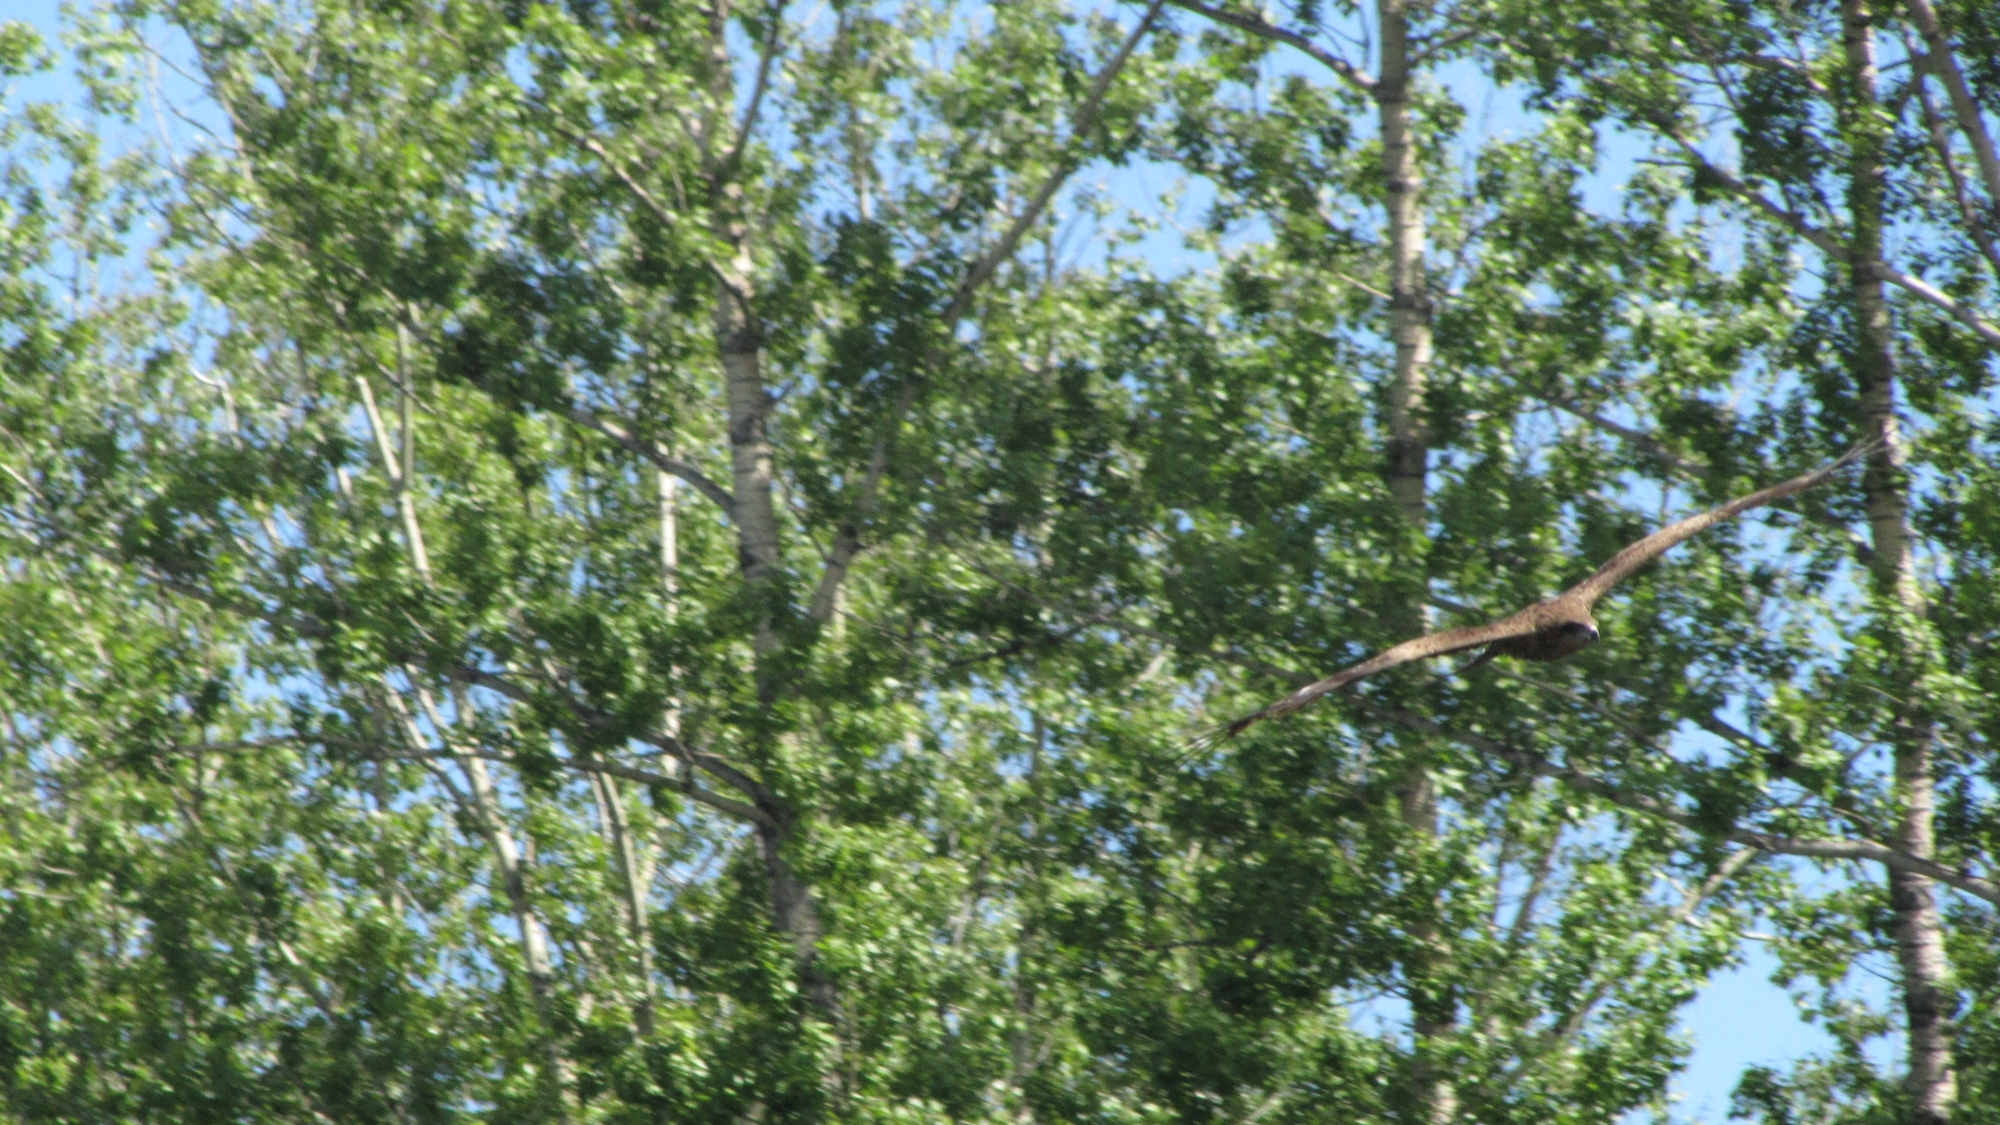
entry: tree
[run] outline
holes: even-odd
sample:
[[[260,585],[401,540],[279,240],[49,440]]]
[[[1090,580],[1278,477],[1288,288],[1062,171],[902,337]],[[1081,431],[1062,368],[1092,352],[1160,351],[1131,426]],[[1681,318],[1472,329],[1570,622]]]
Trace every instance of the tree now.
[[[241,1083],[150,1079],[115,1016],[87,1035],[72,1004],[161,1006],[109,981],[48,999],[21,1034],[15,1104],[169,1116],[450,1115],[483,1105],[507,1117],[865,1115],[892,1104],[958,1117],[1008,1106],[1009,927],[986,925],[981,849],[1013,798],[990,744],[959,728],[968,691],[932,677],[982,623],[926,540],[927,473],[962,441],[946,411],[969,325],[1077,166],[1125,152],[1145,103],[1152,14],[1121,24],[1024,6],[971,30],[942,10],[842,11],[808,27],[782,6],[445,6],[329,9],[208,6],[107,10],[86,30],[103,109],[135,108],[118,68],[150,59],[141,21],[157,14],[191,43],[199,88],[226,119],[188,148],[101,166],[90,135],[31,108],[22,127],[57,144],[73,185],[50,198],[23,186],[24,226],[15,367],[10,507],[28,603],[79,586],[82,615],[109,622],[143,605],[130,674],[170,661],[127,706],[89,706],[73,653],[18,658],[22,801],[52,792],[52,840],[82,832],[109,762],[130,758],[152,812],[113,821],[167,840],[190,879],[255,868],[256,904],[209,911],[172,897],[178,944],[116,935],[164,932],[163,914],[103,890],[139,878],[105,857],[74,877],[108,898],[73,923],[175,980],[195,1009],[225,994],[256,1010],[176,1041]],[[46,278],[115,260],[127,221],[162,219],[151,301],[96,293],[65,310]],[[203,792],[236,760],[257,763],[217,836],[158,803]],[[248,815],[263,803],[337,810],[309,827]],[[232,947],[229,963],[192,971],[174,949]],[[46,950],[20,946],[21,974],[50,972]],[[173,653],[199,639],[204,680]],[[942,69],[920,61],[927,42],[954,55]]]
[[[1736,208],[1769,258],[1809,245],[1821,268],[1791,287],[1802,319],[1772,361],[1799,379],[1787,426],[1806,442],[1830,433],[1878,440],[1857,504],[1841,515],[1868,525],[1851,550],[1866,571],[1870,594],[1843,660],[1819,673],[1814,694],[1769,695],[1775,773],[1807,791],[1824,808],[1907,856],[1941,856],[1958,871],[1989,855],[1990,810],[1977,792],[1984,768],[1969,751],[1983,742],[1983,647],[1954,611],[1961,576],[1984,570],[1982,537],[1945,513],[1978,506],[1987,487],[1975,402],[1993,380],[1992,351],[2000,345],[1989,298],[2000,264],[1992,249],[1993,199],[2000,198],[2000,173],[1989,132],[1994,93],[1930,3],[1918,0],[1904,10],[1858,2],[1793,9],[1666,4],[1635,13],[1583,6],[1530,14],[1517,41],[1549,97],[1557,92],[1660,139],[1667,156],[1688,171],[1696,200]],[[1876,949],[1895,952],[1909,1067],[1899,1095],[1868,1074],[1847,1092],[1916,1122],[1950,1118],[1963,1072],[1984,1073],[1979,1054],[1953,1053],[1951,1023],[1962,997],[1949,972],[1947,921],[1932,877],[1891,866],[1885,895],[1849,896],[1839,927],[1873,929]],[[1848,970],[1812,948],[1828,931],[1813,923],[1787,951],[1795,972],[1812,972],[1829,986]],[[1951,835],[1939,840],[1935,820],[1939,789],[1957,794]],[[1876,746],[1891,748],[1888,771],[1855,770],[1856,760]],[[1985,41],[1984,17],[1968,10],[1958,34],[1974,45]],[[1733,136],[1741,155],[1733,168],[1709,141]],[[1947,565],[1926,583],[1918,562],[1925,550]],[[1940,475],[1928,497],[1917,484],[1919,464]],[[1985,927],[1982,907],[1963,917],[1975,933]],[[1771,1086],[1750,1103],[1775,1107]]]
[[[1432,613],[1514,606],[1573,580],[1641,526],[1639,516],[1598,498],[1635,466],[1656,474],[1661,451],[1599,415],[1590,384],[1691,357],[1690,378],[1726,384],[1742,351],[1770,333],[1755,287],[1707,266],[1704,229],[1677,226],[1670,183],[1642,177],[1625,216],[1594,217],[1578,198],[1592,151],[1586,123],[1560,115],[1531,140],[1486,146],[1469,172],[1453,166],[1463,120],[1458,105],[1417,73],[1477,29],[1480,11],[1378,9],[1383,57],[1353,61],[1336,53],[1341,24],[1303,7],[1288,24],[1237,6],[1182,5],[1212,23],[1203,61],[1176,82],[1178,120],[1159,151],[1215,186],[1211,235],[1245,238],[1212,281],[1161,282],[1134,270],[1121,329],[1075,361],[1088,396],[1033,459],[1095,468],[1071,496],[1023,496],[1065,549],[1019,560],[1012,580],[1076,629],[1109,628],[1174,658],[1207,696],[1208,722],[1234,717],[1296,682],[1410,635]],[[1709,544],[1696,567],[1671,572],[1619,626],[1631,647],[1560,682],[1476,679],[1462,692],[1414,669],[1301,726],[1260,732],[1188,776],[1145,777],[1126,805],[1161,808],[1166,837],[1134,833],[1110,854],[1135,856],[1130,886],[1175,885],[1171,916],[1181,943],[1247,955],[1211,954],[1172,981],[1230,1004],[1234,1027],[1278,1013],[1344,1024],[1316,989],[1392,995],[1411,1003],[1411,1048],[1385,1033],[1365,1064],[1300,1071],[1239,1061],[1232,1070],[1258,1076],[1250,1113],[1310,1113],[1293,1096],[1411,1120],[1598,1118],[1662,1100],[1674,1057],[1671,1013],[1731,948],[1729,911],[1703,912],[1770,840],[1740,851],[1679,832],[1693,817],[1680,767],[1657,756],[1667,731],[1724,706],[1730,653],[1785,584],[1754,573],[1731,544]],[[1523,418],[1555,407],[1619,441],[1519,446]],[[1683,669],[1705,656],[1717,680],[1690,700]],[[1377,1102],[1356,1095],[1357,1073],[1396,1072]],[[1604,755],[1605,722],[1636,706],[1646,719],[1612,728],[1625,751]],[[1581,542],[1562,543],[1548,525],[1577,510]],[[1664,866],[1694,877],[1668,898],[1657,877]],[[1739,780],[1696,776],[1713,797]],[[1161,1064],[1163,1083],[1189,1070],[1177,1057]],[[1727,477],[1709,480],[1710,497],[1738,490]],[[1585,770],[1603,767],[1628,784],[1611,787]],[[1444,246],[1434,259],[1423,247],[1427,226]],[[1557,299],[1522,309],[1538,286]]]
[[[1544,65],[1553,31],[1523,23],[1515,54],[1494,55],[1506,9],[1380,5],[1363,19],[1379,47],[1345,55],[1346,9],[1133,5],[442,3],[111,5],[82,20],[72,56],[95,99],[82,120],[30,104],[10,118],[4,321],[7,739],[5,1097],[22,1118],[653,1120],[1607,1120],[1662,1101],[1680,1055],[1671,1020],[1756,913],[1777,914],[1795,964],[1866,938],[1867,889],[1842,902],[1797,896],[1769,853],[1860,859],[2000,902],[1978,867],[1987,819],[1970,761],[1926,743],[1947,797],[1939,845],[1864,827],[1889,806],[1819,727],[1898,732],[1870,693],[1983,681],[1981,609],[1929,598],[1920,629],[1889,583],[1875,639],[1823,674],[1815,660],[1855,505],[1809,496],[1769,539],[1741,528],[1687,545],[1604,610],[1608,642],[1570,667],[1392,676],[1306,722],[1190,759],[1192,729],[1434,619],[1512,606],[1567,582],[1670,508],[1709,502],[1840,448],[1842,386],[1782,379],[1823,369],[1790,321],[1803,292],[1778,242],[1753,237],[1738,264],[1676,168],[1642,167],[1608,216],[1583,205],[1605,104],[1562,91],[1601,78],[1569,57],[1547,64],[1545,113],[1521,139],[1481,137],[1439,76],[1459,58]],[[1139,160],[1196,178],[1214,203],[1186,258],[1163,260],[1151,202],[1095,181]],[[1746,1110],[1854,1102],[1853,1067],[1746,1083]],[[1976,592],[1992,522],[1949,507],[1896,525],[1948,544]],[[1966,974],[1986,973],[1984,904],[1939,923]],[[1940,739],[1982,729],[1971,691],[1920,712]],[[1977,330],[1933,301],[1923,345],[1944,354]],[[1982,463],[1952,453],[1963,502],[1982,503]],[[6,33],[9,74],[39,66],[31,35]],[[1906,487],[1879,462],[1866,495]]]

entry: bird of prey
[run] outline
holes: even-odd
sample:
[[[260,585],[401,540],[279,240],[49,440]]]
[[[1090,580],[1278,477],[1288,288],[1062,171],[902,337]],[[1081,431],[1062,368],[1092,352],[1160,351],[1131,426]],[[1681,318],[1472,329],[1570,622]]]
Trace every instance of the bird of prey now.
[[[1401,664],[1485,646],[1485,651],[1467,666],[1467,670],[1500,656],[1548,662],[1568,657],[1599,640],[1599,632],[1591,611],[1595,603],[1612,587],[1672,547],[1742,513],[1814,487],[1873,448],[1873,443],[1862,443],[1824,467],[1674,523],[1627,546],[1587,578],[1554,598],[1543,600],[1497,622],[1430,633],[1396,645],[1372,657],[1308,685],[1265,708],[1236,720],[1204,743],[1225,741],[1260,721],[1284,717],[1353,682]]]

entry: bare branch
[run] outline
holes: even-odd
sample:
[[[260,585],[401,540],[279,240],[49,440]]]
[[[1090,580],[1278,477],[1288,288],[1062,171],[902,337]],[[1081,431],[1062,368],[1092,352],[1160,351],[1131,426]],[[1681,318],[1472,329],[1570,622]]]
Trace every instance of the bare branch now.
[[[1729,841],[1767,852],[1812,858],[1870,861],[1895,870],[1925,876],[2000,906],[2000,883],[1868,840],[1788,838],[1733,825],[1717,833],[1713,827],[1698,823],[1694,816],[1656,798],[1629,792],[1571,766],[1554,764],[1539,755],[1468,732],[1450,729],[1423,716],[1373,703],[1364,697],[1352,696],[1348,699],[1368,712],[1430,734],[1455,739],[1538,775],[1549,777],[1578,792],[1604,799],[1615,805],[1704,834],[1717,835]]]
[[[1273,25],[1256,14],[1232,11],[1194,0],[1169,0],[1174,6],[1259,37],[1293,47],[1327,67],[1359,90],[1372,93],[1377,85],[1376,79],[1339,56],[1301,33]],[[1441,51],[1446,44],[1441,43],[1432,47]],[[1452,37],[1453,42],[1466,35]]]
[[[649,192],[625,167],[623,162],[613,157],[596,138],[569,130],[551,120],[550,127],[583,147],[599,158],[618,181],[666,227],[678,226],[681,216]],[[702,263],[712,277],[736,298],[748,303],[746,296],[727,274],[707,256],[703,254]]]
[[[1072,133],[1048,176],[999,241],[970,268],[941,317],[942,338],[949,339],[970,308],[975,295],[996,273],[1000,264],[1014,255],[1020,242],[1076,168],[1080,147],[1094,128],[1111,85],[1145,35],[1149,33],[1166,0],[1155,0],[1096,78],[1088,94],[1072,117]],[[943,363],[943,346],[930,348],[919,371],[907,380],[873,442],[849,518],[836,532],[822,576],[809,603],[809,616],[823,623],[831,619],[838,590],[862,547],[861,527],[875,509],[894,437],[922,391],[927,371]]]
[[[644,732],[633,735],[637,740],[656,747],[709,773],[747,795],[761,807],[775,807],[778,801],[771,791],[741,769],[713,754],[695,750],[677,738],[661,732]],[[535,696],[531,689],[505,676],[469,666],[462,666],[451,671],[451,677],[463,683],[488,689],[518,703],[534,702]],[[602,730],[612,726],[612,720],[604,714],[584,705],[567,692],[557,691],[564,704],[578,720],[588,727]]]
[[[1440,58],[1457,46],[1485,34],[1487,29],[1479,26],[1463,26],[1436,34],[1433,38],[1428,36],[1417,40],[1419,46],[1410,54],[1410,66],[1412,70],[1421,69]]]
[[[1981,318],[1974,310],[1946,294],[1925,280],[1899,271],[1879,260],[1855,264],[1846,246],[1831,233],[1815,226],[1802,216],[1774,201],[1735,175],[1713,164],[1691,144],[1671,130],[1667,134],[1679,144],[1699,171],[1743,199],[1836,260],[1853,268],[1866,268],[1882,280],[1902,288],[1966,325],[1992,347],[2000,350],[2000,327]]]
[[[245,604],[197,585],[176,575],[142,564],[139,569],[146,579],[163,588],[219,611],[264,622],[306,639],[321,639],[331,632],[327,624],[317,619],[253,604]],[[94,552],[108,561],[121,565],[126,561],[102,552]]]
[[[718,505],[726,515],[734,515],[734,499],[728,491],[693,465],[670,456],[656,444],[639,438],[623,425],[581,407],[569,407],[566,412],[570,420],[609,438],[631,452],[648,460],[659,469],[687,482],[705,497]]]
[[[599,759],[585,759],[557,756],[554,764],[568,770],[606,775],[673,790],[716,810],[767,828],[778,828],[776,820],[756,806],[729,798],[694,785],[690,780]],[[522,762],[514,756],[485,751],[463,750],[452,753],[439,752],[407,755],[411,757],[473,757],[521,768]]]
[[[1531,396],[1584,422],[1593,428],[1623,440],[1672,471],[1689,476],[1701,476],[1708,467],[1678,455],[1649,433],[1623,425],[1593,411],[1565,392],[1556,390],[1549,392],[1528,392]]]
[[[1835,100],[1836,94],[1822,82],[1810,66],[1797,59],[1759,54],[1747,55],[1744,61],[1761,68],[1782,71],[1796,78],[1817,96],[1829,101]]]
[[[1970,307],[1958,301],[1923,279],[1897,270],[1878,260],[1868,264],[1872,271],[1883,280],[1902,288],[1953,317],[1979,335],[1991,348],[2000,349],[2000,328],[1982,318]]]
[[[1709,465],[1680,456],[1648,432],[1623,425],[1590,410],[1564,391],[1540,392],[1523,388],[1526,394],[1554,408],[1569,414],[1595,429],[1624,441],[1668,470],[1684,477],[1699,480],[1712,472]],[[1828,512],[1808,508],[1799,514],[1842,535],[1858,558],[1865,561],[1872,557],[1872,549],[1866,540],[1838,517]]]
[[[171,744],[162,748],[163,754],[196,755],[210,753],[248,753],[288,746],[334,746],[366,753],[376,752],[378,748],[374,743],[311,731],[304,731],[264,738],[207,743]]]
[[[1329,269],[1328,272],[1345,283],[1375,298],[1386,302],[1394,299],[1390,294],[1337,269]],[[1335,226],[1322,207],[1319,212],[1321,219],[1331,229]]]
[[[372,392],[371,386],[365,375],[356,372],[355,379],[385,472],[393,487],[404,529],[413,567],[427,586],[432,584],[432,574],[425,540],[416,514],[408,477],[415,467],[406,460],[399,461]],[[413,459],[413,451],[406,447],[404,452],[407,459]]]
[[[1518,904],[1506,937],[1506,944],[1511,948],[1518,948],[1526,938],[1529,928],[1533,923],[1537,901],[1545,889],[1555,861],[1561,840],[1562,827],[1560,823],[1551,832],[1548,840],[1538,857],[1529,882]]]
[[[769,789],[738,767],[711,753],[693,750],[676,738],[662,733],[647,732],[638,736],[639,740],[683,759],[750,797],[761,807],[778,807],[777,797]]]
[[[2000,206],[2000,157],[1958,63],[1949,39],[1930,0],[1907,0],[1907,9],[1927,44],[1929,66],[1943,81],[1959,126],[1973,148],[1990,203]]]
[[[1024,235],[1039,219],[1056,192],[1075,170],[1081,147],[1095,127],[1105,96],[1143,37],[1148,34],[1166,0],[1155,0],[1095,80],[1089,93],[1073,115],[1071,134],[1053,169],[996,245],[978,260],[968,272],[942,318],[948,334],[969,309],[973,296],[992,276],[1002,262],[1012,257]]]
[[[1978,246],[1996,277],[2000,279],[2000,252],[1987,232],[1987,223],[1978,211],[1965,179],[1953,154],[1949,131],[1942,116],[1937,110],[1928,92],[1925,76],[1920,72],[1912,77],[1910,85],[1916,92],[1934,150],[1952,188],[1955,203],[1968,237]]]
[[[733,176],[747,146],[760,112],[762,101],[767,91],[772,64],[777,53],[782,29],[782,0],[769,5],[767,15],[771,22],[770,33],[761,48],[759,62],[752,93],[736,131],[736,137],[729,152],[718,167],[713,178],[714,182],[719,183]]]
[[[1756,847],[1745,847],[1732,852],[1702,884],[1686,893],[1680,903],[1656,926],[1643,934],[1640,939],[1646,945],[1656,944],[1690,918],[1703,902],[1715,894],[1760,852]],[[1616,983],[1636,969],[1640,951],[1635,950],[1613,972],[1601,976],[1586,997],[1557,1028],[1552,1029],[1545,1037],[1550,1046],[1559,1046],[1574,1039],[1597,1006],[1609,995]]]
[[[853,509],[853,515],[837,529],[822,574],[811,599],[808,612],[814,620],[825,623],[831,620],[838,592],[852,564],[862,547],[860,524],[873,510],[887,468],[890,445],[896,429],[912,407],[922,385],[922,379],[912,377],[900,390],[888,422],[874,440]]]
[[[712,754],[695,750],[671,735],[650,732],[639,736],[639,740],[688,762],[746,794],[759,805],[774,805],[775,797],[769,790],[736,766]],[[300,619],[230,602],[192,585],[154,572],[148,576],[157,584],[217,609],[270,622],[305,637],[324,637],[328,626],[314,619]],[[765,810],[692,788],[692,781],[684,783],[659,775],[637,776],[626,767],[604,764],[603,772],[650,783],[671,783],[699,801],[768,827],[779,827],[777,819]],[[452,679],[489,690],[520,704],[534,699],[531,690],[504,676],[471,667],[460,667],[451,672]],[[609,719],[564,694],[565,702],[582,723],[599,727],[608,725]],[[251,750],[267,743],[233,743],[207,747],[175,748],[189,750]],[[270,740],[269,744],[303,741],[335,742],[325,735],[299,735],[294,738]],[[579,762],[561,761],[572,769],[596,768]]]

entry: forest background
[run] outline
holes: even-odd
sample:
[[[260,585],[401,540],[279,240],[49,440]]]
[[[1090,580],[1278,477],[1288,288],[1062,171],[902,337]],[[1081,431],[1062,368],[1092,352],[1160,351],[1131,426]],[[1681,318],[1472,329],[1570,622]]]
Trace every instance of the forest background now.
[[[1668,1119],[1684,1009],[1754,941],[1825,1034],[1826,1050],[1735,1080],[1729,1110],[1761,1123],[2000,1121],[2000,887],[1993,876],[2000,502],[1993,386],[2000,336],[2000,7],[1909,3],[1157,3],[193,2],[73,10],[64,39],[0,25],[5,173],[0,232],[0,738],[0,1112],[13,1121],[1542,1122]],[[1210,752],[1189,739],[1302,681],[1427,627],[1488,619],[1565,586],[1639,533],[1870,440],[1877,452],[1831,485],[1681,546],[1599,607],[1605,641],[1561,666],[1409,667]]]

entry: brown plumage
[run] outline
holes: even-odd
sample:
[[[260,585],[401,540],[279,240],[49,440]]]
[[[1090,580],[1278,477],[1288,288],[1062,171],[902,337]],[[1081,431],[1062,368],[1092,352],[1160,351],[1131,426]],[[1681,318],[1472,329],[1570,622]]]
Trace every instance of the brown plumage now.
[[[1596,642],[1599,633],[1591,611],[1596,601],[1615,585],[1675,545],[1744,512],[1812,488],[1868,452],[1872,445],[1864,442],[1822,468],[1672,524],[1624,548],[1589,577],[1554,598],[1547,599],[1491,624],[1451,629],[1414,638],[1302,688],[1274,704],[1227,725],[1211,741],[1224,741],[1259,721],[1286,716],[1355,681],[1397,665],[1483,646],[1486,651],[1467,665],[1468,670],[1502,655],[1541,662],[1563,659]]]

